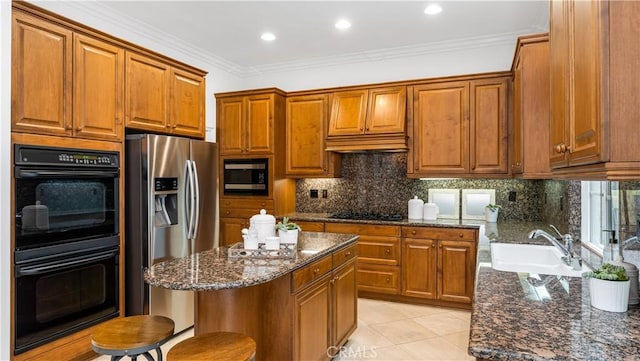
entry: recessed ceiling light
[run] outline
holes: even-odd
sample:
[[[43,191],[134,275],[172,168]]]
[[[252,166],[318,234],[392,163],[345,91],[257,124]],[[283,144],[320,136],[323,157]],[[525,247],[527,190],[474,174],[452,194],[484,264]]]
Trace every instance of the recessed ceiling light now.
[[[442,9],[439,5],[435,4],[430,4],[425,8],[424,13],[428,15],[434,15],[439,13],[443,10]]]
[[[347,20],[346,19],[342,19],[335,23],[335,27],[338,29],[347,29],[351,27],[351,23]]]
[[[273,33],[267,32],[266,32],[261,35],[261,39],[265,41],[272,41],[276,39],[276,37]]]

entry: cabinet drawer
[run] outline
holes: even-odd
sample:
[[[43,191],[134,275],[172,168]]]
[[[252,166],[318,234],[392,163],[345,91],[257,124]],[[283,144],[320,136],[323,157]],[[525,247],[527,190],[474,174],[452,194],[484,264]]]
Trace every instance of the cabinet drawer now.
[[[309,284],[314,280],[320,277],[332,269],[332,256],[327,256],[313,263],[293,272],[292,289],[294,292],[304,287]]]
[[[400,268],[396,266],[377,265],[365,264],[358,262],[357,267],[357,278],[358,290],[371,292],[393,294],[400,294]]]
[[[400,243],[398,238],[392,237],[383,237],[361,236],[358,242],[358,261],[364,263],[369,263],[391,265],[398,265],[400,262]]]
[[[234,208],[225,208],[220,208],[220,217],[242,218],[246,218],[248,223],[250,218],[254,215],[259,214],[260,209],[256,209]],[[275,210],[272,208],[261,208],[266,209],[267,213],[273,215]]]
[[[220,208],[247,209],[252,210],[254,214],[259,214],[260,209],[274,209],[274,201],[271,199],[240,198],[239,198],[220,198]]]
[[[365,224],[338,223],[325,223],[325,232],[353,234],[379,236],[393,236],[397,237],[400,236],[400,226],[371,225]]]
[[[333,256],[333,267],[335,268],[339,266],[349,260],[357,256],[357,244],[353,244],[343,249],[337,251],[333,253],[332,258]]]
[[[476,231],[472,229],[456,228],[447,228],[425,227],[402,227],[402,234],[403,238],[409,238],[413,237],[417,238],[440,239],[450,239],[476,241]]]

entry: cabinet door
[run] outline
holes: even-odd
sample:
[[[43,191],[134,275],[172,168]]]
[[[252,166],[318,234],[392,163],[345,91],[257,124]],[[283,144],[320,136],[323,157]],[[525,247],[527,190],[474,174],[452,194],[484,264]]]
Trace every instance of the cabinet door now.
[[[489,173],[494,174],[507,173],[508,169],[507,157],[508,153],[507,108],[507,86],[508,78],[492,79],[470,81],[470,110],[471,114],[470,123],[470,167],[472,173]]]
[[[204,105],[205,81],[203,77],[184,71],[177,69],[172,69],[171,74],[171,120],[170,124],[172,132],[176,134],[199,138],[204,138],[205,128],[205,107]]]
[[[169,126],[168,119],[169,84],[170,76],[170,67],[166,64],[132,52],[126,52],[125,112],[126,120],[126,126],[137,129],[161,132],[167,132]]]
[[[45,134],[62,135],[71,135],[72,121],[72,32],[66,29],[31,16],[14,11],[12,19],[12,89],[11,93],[12,101],[12,131],[19,131]]]
[[[248,221],[243,218],[235,218],[221,217],[219,221],[220,221],[220,231],[219,246],[229,246],[242,241],[242,235],[241,230],[248,227]]]
[[[246,130],[246,143],[245,148],[248,153],[272,153],[274,141],[273,123],[274,111],[274,95],[256,95],[247,97],[246,106],[246,119],[247,123]],[[278,141],[285,141],[281,139]]]
[[[469,81],[421,85],[414,88],[414,125],[413,134],[414,148],[413,152],[415,173],[434,174],[452,174],[469,172],[469,131],[468,127],[469,111]]]
[[[85,137],[112,140],[123,139],[123,125],[124,109],[123,105],[124,83],[124,49],[112,45],[99,40],[78,34],[74,34],[74,97],[73,126],[75,135]]]
[[[356,259],[354,258],[344,265],[334,271],[333,286],[334,303],[333,312],[333,319],[334,331],[331,345],[336,346],[342,345],[355,330],[357,326],[357,298],[356,275]]]
[[[514,100],[514,131],[521,136],[521,142],[519,148],[521,156],[519,160],[522,173],[524,178],[533,178],[538,179],[550,177],[549,156],[549,120],[550,116],[549,105],[550,96],[549,75],[549,46],[547,38],[544,37],[533,43],[524,44],[520,50],[520,58],[517,64],[516,75],[520,76],[520,85],[515,89]],[[519,117],[521,122],[516,126]]]
[[[436,245],[437,241],[429,239],[412,239],[408,238],[402,240],[402,294],[406,296],[417,297],[428,299],[436,299]]]
[[[327,120],[327,95],[322,94],[318,95],[300,96],[287,98],[286,105],[286,176],[323,176],[328,169],[327,162],[329,157],[325,151]]]
[[[473,293],[475,269],[475,242],[468,242],[441,240],[438,246],[438,280],[439,284],[438,288],[438,300],[447,301],[466,303],[471,303],[473,297]]]
[[[517,60],[514,68],[514,76],[512,85],[513,93],[513,111],[511,133],[511,144],[510,148],[511,160],[511,173],[523,173],[523,139],[522,135],[523,129],[522,100],[523,93],[522,90],[522,63],[521,59],[523,50],[521,48],[520,53],[520,59]]]
[[[333,101],[329,123],[328,135],[332,136],[357,135],[365,133],[365,122],[368,91],[366,90],[349,91],[337,92],[333,94]]]
[[[601,116],[604,96],[601,92],[601,79],[603,68],[601,63],[602,49],[600,35],[600,1],[575,1],[571,3],[573,16],[571,28],[573,56],[570,58],[573,63],[572,89],[573,99],[571,106],[573,113],[570,118],[569,141],[570,146],[569,155],[569,165],[576,165],[592,163],[600,161],[602,141]]]
[[[550,140],[549,155],[551,168],[559,168],[567,165],[566,153],[569,147],[568,140],[569,108],[570,100],[568,91],[570,78],[569,69],[570,50],[569,35],[569,22],[568,13],[570,4],[566,1],[550,1],[550,8],[549,56],[550,98]]]
[[[217,101],[217,141],[219,145],[219,150],[221,155],[230,155],[241,154],[245,152],[244,141],[245,134],[244,129],[244,97],[236,97],[232,98],[222,98]]]
[[[400,87],[373,89],[369,90],[365,133],[370,134],[401,133],[405,133],[406,123],[405,115],[406,113],[406,87]]]
[[[330,345],[331,309],[330,311],[331,299],[331,293],[329,277],[323,277],[308,288],[295,295],[294,312],[294,360],[328,360],[327,350]]]

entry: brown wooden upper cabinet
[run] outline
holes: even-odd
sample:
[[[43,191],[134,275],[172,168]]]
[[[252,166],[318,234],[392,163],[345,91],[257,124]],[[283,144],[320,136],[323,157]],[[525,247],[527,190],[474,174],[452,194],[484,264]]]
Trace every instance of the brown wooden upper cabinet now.
[[[411,137],[407,172],[409,177],[436,176],[506,176],[508,171],[507,158],[508,135],[507,130],[507,87],[510,77],[504,76],[487,78],[423,84],[410,87],[413,100],[412,114],[409,118]]]
[[[274,117],[283,118],[279,121],[284,121],[284,93],[274,92],[244,95],[228,96],[217,94],[217,111],[218,141],[221,155],[273,154],[275,150]],[[284,138],[277,141],[284,143]]]
[[[332,103],[327,142],[327,150],[338,151],[373,150],[406,150],[406,86],[397,86],[395,87],[348,90],[333,93]]]
[[[514,61],[512,66],[513,76],[513,112],[511,130],[511,172],[515,175],[525,178],[546,179],[551,177],[548,154],[549,142],[549,53],[548,34],[535,34],[528,36],[523,36],[518,39]]]
[[[640,74],[637,70],[640,48],[637,41],[640,36],[640,28],[635,20],[640,18],[640,2],[599,1],[560,1],[552,0],[550,8],[550,105],[551,109],[549,158],[554,176],[585,179],[627,179],[640,177],[640,128],[637,121],[640,116],[640,105],[635,98],[640,82]]]
[[[12,131],[107,140],[121,140],[123,136],[124,49],[101,40],[80,34],[60,25],[14,10],[12,28]]]
[[[204,98],[205,86],[205,81],[202,74],[191,73],[174,67],[160,60],[133,52],[127,51],[126,56],[126,79],[125,96],[127,100],[126,107],[126,126],[133,129],[144,130],[162,133],[181,135],[197,138],[204,138],[205,122]]]
[[[328,116],[328,94],[316,94],[312,95],[288,96],[286,102],[286,177],[335,177],[340,176],[340,156],[334,152],[325,152]]]

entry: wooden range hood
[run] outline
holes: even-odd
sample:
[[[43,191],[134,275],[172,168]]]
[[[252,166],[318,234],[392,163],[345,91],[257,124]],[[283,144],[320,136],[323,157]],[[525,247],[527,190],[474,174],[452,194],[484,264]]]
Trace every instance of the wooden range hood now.
[[[328,137],[326,143],[326,151],[339,152],[339,153],[358,152],[372,151],[389,152],[407,152],[408,150],[406,133],[399,135],[379,135],[375,136],[361,135],[352,136]]]

